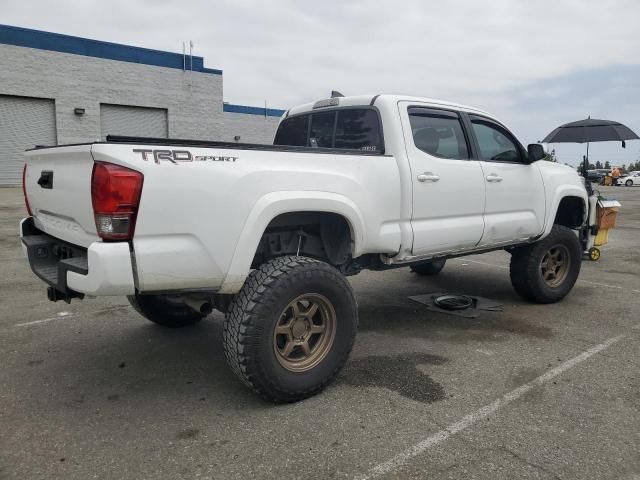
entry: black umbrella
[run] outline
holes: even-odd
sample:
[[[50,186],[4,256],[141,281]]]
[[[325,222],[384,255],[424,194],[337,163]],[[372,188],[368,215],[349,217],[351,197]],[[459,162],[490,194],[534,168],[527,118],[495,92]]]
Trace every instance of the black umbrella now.
[[[558,127],[545,137],[542,143],[583,143],[609,141],[622,141],[636,139],[640,138],[630,129],[621,123],[613,121],[587,118],[587,119],[565,124]]]
[[[586,119],[561,125],[548,134],[541,143],[587,143],[586,151],[586,155],[583,159],[583,174],[586,180],[587,178],[589,147],[589,142],[617,141],[621,141],[624,149],[626,146],[625,141],[628,140],[640,139],[633,131],[626,126],[618,122],[606,120],[592,119],[590,117]],[[588,188],[590,191],[590,184]]]

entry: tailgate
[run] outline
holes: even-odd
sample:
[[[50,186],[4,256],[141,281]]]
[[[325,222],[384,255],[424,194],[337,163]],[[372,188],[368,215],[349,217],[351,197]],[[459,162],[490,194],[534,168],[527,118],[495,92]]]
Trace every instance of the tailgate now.
[[[91,153],[91,144],[80,145],[28,151],[25,155],[27,166],[25,181],[26,194],[34,217],[34,223],[37,228],[52,236],[73,244],[88,247],[92,242],[101,241],[96,231],[91,195],[91,180],[94,162]]]

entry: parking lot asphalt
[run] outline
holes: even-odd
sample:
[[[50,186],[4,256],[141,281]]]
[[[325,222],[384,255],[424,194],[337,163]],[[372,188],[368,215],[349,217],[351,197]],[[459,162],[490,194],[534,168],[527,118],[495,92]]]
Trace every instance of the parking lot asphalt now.
[[[32,274],[20,248],[16,225],[25,212],[20,189],[0,189],[0,479],[91,478],[136,479],[356,478],[463,479],[563,478],[640,479],[640,188],[601,188],[602,194],[616,196],[624,205],[599,262],[584,261],[578,283],[566,300],[554,305],[530,305],[515,295],[508,278],[509,254],[498,252],[450,260],[439,277],[422,279],[405,269],[363,273],[351,278],[359,303],[360,327],[352,357],[336,382],[320,395],[297,404],[273,406],[258,399],[227,368],[222,349],[222,315],[216,312],[195,328],[167,331],[138,316],[123,297],[52,303],[46,299],[44,284]],[[479,318],[468,319],[432,312],[407,297],[442,290],[486,297],[504,304],[503,312],[482,312]]]

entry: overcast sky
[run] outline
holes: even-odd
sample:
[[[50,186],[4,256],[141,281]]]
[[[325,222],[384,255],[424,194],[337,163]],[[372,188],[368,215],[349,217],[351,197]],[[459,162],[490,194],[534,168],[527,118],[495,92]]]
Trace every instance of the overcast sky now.
[[[640,132],[640,0],[545,0],[333,1],[309,2],[300,0],[260,1],[238,0],[220,1],[116,0],[48,1],[0,0],[0,23],[8,24],[181,53],[183,41],[194,40],[194,54],[205,57],[205,66],[224,70],[224,101],[242,104],[287,108],[295,104],[325,98],[333,88],[346,94],[395,93],[441,98],[476,106],[498,115],[526,143],[540,140],[557,125],[586,117],[615,119]],[[623,150],[619,144],[594,144],[591,149],[591,159],[621,164],[640,159],[640,141],[633,141]],[[577,163],[585,148],[567,144],[555,146],[561,162]]]

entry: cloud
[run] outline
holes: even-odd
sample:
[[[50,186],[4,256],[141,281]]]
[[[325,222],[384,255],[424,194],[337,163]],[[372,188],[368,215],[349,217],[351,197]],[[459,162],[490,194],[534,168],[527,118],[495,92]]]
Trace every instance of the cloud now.
[[[640,3],[635,0],[548,0],[528,1],[496,0],[480,2],[476,0],[340,1],[306,2],[293,0],[265,1],[233,0],[216,1],[118,0],[71,0],[28,2],[21,0],[3,0],[3,22],[10,24],[153,48],[180,52],[183,40],[194,40],[194,53],[205,57],[205,66],[224,69],[224,96],[228,102],[285,107],[326,97],[333,88],[349,94],[390,92],[441,98],[475,105],[500,113],[505,121],[516,120],[518,130],[530,139],[543,135],[537,130],[551,130],[556,120],[565,115],[602,111],[616,118],[625,108],[614,94],[592,92],[590,98],[581,100],[582,110],[560,107],[579,100],[576,91],[596,82],[618,68],[640,63],[638,59]],[[607,84],[611,91],[628,92],[638,76],[625,75]],[[540,126],[546,117],[550,120],[544,129]],[[582,79],[571,77],[582,71]],[[616,108],[604,108],[609,101]],[[518,109],[527,108],[525,117]],[[557,113],[546,116],[551,108]]]
[[[487,96],[487,104],[495,103],[494,113],[508,120],[510,127],[526,142],[535,142],[546,136],[555,126],[590,116],[594,118],[611,119],[623,123],[640,135],[640,65],[618,65],[599,68],[582,70],[562,76],[533,82],[522,87],[515,87],[504,92],[495,102]],[[623,150],[619,142],[598,143],[590,145],[590,157],[593,162],[599,160],[603,163],[608,160],[616,166],[640,160],[640,140],[627,142],[627,148]],[[585,145],[563,144],[554,144],[549,148],[555,148],[561,161],[576,165],[587,150]],[[504,102],[504,97],[510,101]]]

